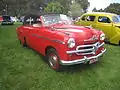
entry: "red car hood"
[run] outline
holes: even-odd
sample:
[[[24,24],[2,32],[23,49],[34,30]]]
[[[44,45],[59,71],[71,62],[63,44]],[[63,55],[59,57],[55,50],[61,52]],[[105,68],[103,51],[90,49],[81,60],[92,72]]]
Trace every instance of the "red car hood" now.
[[[98,37],[96,38],[99,38],[99,34],[97,30],[91,29],[87,27],[80,26],[70,25],[61,25],[63,24],[59,25],[58,24],[56,25],[52,25],[52,27],[56,30],[58,31],[56,33],[60,34],[61,33],[65,33],[63,34],[70,36],[68,37],[72,37],[76,39],[77,41],[78,42],[83,41],[87,40],[86,41],[91,38],[95,35]]]

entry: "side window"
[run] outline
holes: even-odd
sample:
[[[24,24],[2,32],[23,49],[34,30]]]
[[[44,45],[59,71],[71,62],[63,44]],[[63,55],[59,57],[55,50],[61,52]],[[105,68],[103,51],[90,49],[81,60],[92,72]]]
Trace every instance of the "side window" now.
[[[85,15],[80,19],[84,21],[85,21],[86,17]]]
[[[109,18],[105,16],[99,16],[98,18],[98,22],[106,23],[110,23],[111,22]]]
[[[87,21],[94,21],[95,20],[95,16],[87,16]]]

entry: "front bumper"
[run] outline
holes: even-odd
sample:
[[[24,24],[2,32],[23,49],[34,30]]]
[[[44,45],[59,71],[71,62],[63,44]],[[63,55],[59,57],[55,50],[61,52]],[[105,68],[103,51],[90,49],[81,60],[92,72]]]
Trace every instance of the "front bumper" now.
[[[105,53],[106,49],[100,51],[102,52],[98,54],[99,55],[88,57],[84,56],[84,58],[75,60],[69,61],[60,60],[60,64],[63,65],[71,65],[83,63],[89,62],[91,59],[95,59],[100,57],[101,56]]]
[[[13,24],[13,22],[3,22],[0,24],[4,25]]]

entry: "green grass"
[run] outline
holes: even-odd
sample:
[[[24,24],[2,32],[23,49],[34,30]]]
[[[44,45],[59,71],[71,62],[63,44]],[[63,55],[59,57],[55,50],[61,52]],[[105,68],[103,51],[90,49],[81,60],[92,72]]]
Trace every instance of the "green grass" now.
[[[16,36],[16,30],[15,30],[19,25],[13,25],[9,26],[1,26],[0,29],[0,90],[119,90],[120,88],[120,46],[106,45],[104,46],[107,48],[107,52],[105,54],[102,58],[102,60],[95,64],[89,65],[76,65],[65,67],[65,70],[62,72],[55,72],[54,70],[50,69],[46,62],[44,61],[43,57],[31,49],[20,46]]]

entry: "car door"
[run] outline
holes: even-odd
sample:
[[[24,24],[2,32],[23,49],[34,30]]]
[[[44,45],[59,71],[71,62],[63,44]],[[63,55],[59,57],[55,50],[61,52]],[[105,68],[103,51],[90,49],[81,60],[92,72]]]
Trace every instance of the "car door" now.
[[[31,15],[27,15],[29,16],[26,16],[24,22],[25,20],[24,25],[25,23],[24,29],[25,27],[25,38],[28,46],[34,49],[35,50],[37,50],[37,44],[36,43],[38,42],[37,38],[38,34],[37,36],[38,33],[37,32],[41,29],[41,25],[40,16],[34,15],[35,16]]]
[[[109,17],[105,16],[98,16],[98,17],[95,28],[101,30],[105,33],[107,39],[110,39],[111,35],[111,33],[112,25],[113,25]]]
[[[86,26],[86,17],[88,16],[85,15],[84,14],[76,24],[84,26]]]
[[[44,32],[44,30],[42,26],[38,27],[33,27],[35,26],[31,27],[34,29],[30,32],[31,36],[31,41],[30,42],[32,43],[32,47],[37,51],[41,52],[42,47],[43,49],[44,41],[43,40],[44,36],[43,38]]]
[[[42,48],[43,45],[41,44],[44,43],[42,39],[43,29],[40,25],[40,27],[36,26],[38,27],[31,25],[28,26],[24,28],[26,28],[26,39],[27,43],[29,46],[30,47],[35,50],[38,51]],[[41,48],[40,49],[40,47],[41,47]]]
[[[34,44],[33,46],[34,42],[33,44],[34,41],[31,35],[32,35],[32,32],[33,34],[35,30],[34,29],[32,26],[33,25],[25,25],[24,28],[24,35],[25,41],[28,46],[32,48],[34,48]]]
[[[86,26],[96,27],[95,26],[95,22],[96,16],[92,15],[88,15],[86,19]]]

